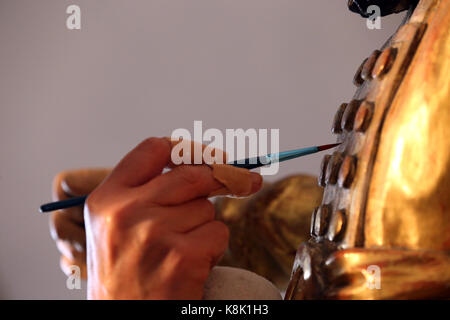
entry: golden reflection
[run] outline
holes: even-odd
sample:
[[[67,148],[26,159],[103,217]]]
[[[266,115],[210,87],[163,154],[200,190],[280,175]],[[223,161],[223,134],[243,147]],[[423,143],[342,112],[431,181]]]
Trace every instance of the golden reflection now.
[[[440,174],[441,168],[433,166],[427,161],[423,161],[424,155],[426,159],[430,151],[429,148],[428,134],[430,121],[428,107],[424,102],[416,111],[412,111],[405,119],[404,124],[400,126],[397,137],[392,138],[395,142],[392,159],[392,165],[389,169],[388,175],[392,176],[394,181],[404,192],[407,197],[418,197],[434,188]],[[414,175],[410,174],[412,170],[416,171]]]

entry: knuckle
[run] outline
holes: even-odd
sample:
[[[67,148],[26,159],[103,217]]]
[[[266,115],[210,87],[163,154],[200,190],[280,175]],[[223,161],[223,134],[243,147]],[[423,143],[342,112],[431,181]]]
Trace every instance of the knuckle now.
[[[58,240],[57,239],[56,244],[58,250],[61,254],[63,256],[70,260],[75,260],[80,254],[81,253],[77,252],[75,248],[67,241],[62,240]]]
[[[60,268],[66,276],[70,276],[72,273],[69,266],[71,265],[71,262],[68,261],[66,257],[62,256],[60,258],[60,264],[59,262]]]
[[[53,197],[59,200],[62,198],[85,195],[93,191],[105,178],[110,171],[107,169],[95,169],[84,168],[80,169],[77,169],[62,171],[55,176],[53,180]]]
[[[191,247],[185,241],[179,241],[174,245],[172,246],[169,255],[169,268],[168,268],[170,276],[175,277],[181,277],[185,280],[189,279],[196,282],[204,282],[208,278],[210,267],[210,262],[209,257]]]
[[[166,243],[166,242],[162,235],[162,230],[158,223],[152,220],[149,221],[142,225],[143,231],[140,233],[142,234],[141,238],[141,242],[142,246],[147,248],[150,247],[158,246],[161,250],[165,249],[170,246]]]
[[[136,205],[134,201],[126,201],[115,205],[113,209],[107,210],[105,214],[108,225],[109,228],[113,230],[125,228],[129,224],[130,220],[130,216],[132,216],[132,214],[136,209]]]
[[[108,208],[111,206],[105,206],[102,193],[97,190],[95,190],[89,194],[85,202],[83,210],[84,212],[84,218],[93,221],[101,217],[105,219],[106,221],[111,222],[114,212]]]
[[[195,167],[181,166],[175,169],[176,171],[179,175],[183,182],[184,182],[190,185],[194,185],[198,183],[199,180],[198,177],[197,171]]]
[[[62,196],[64,193],[63,187],[62,186],[63,182],[66,178],[68,174],[68,171],[61,171],[53,178],[52,185],[52,192],[54,200],[61,200]]]
[[[89,193],[86,199],[85,203],[84,210],[91,214],[96,214],[100,212],[107,210],[105,209],[116,207],[116,203],[118,203],[117,192],[113,189],[109,188],[106,186],[100,186]],[[117,206],[118,208],[121,206]]]
[[[98,192],[93,191],[89,196],[88,196],[85,202],[84,211],[90,213],[91,215],[94,211],[95,213],[98,206],[98,197],[99,199]]]
[[[56,174],[54,178],[53,177],[53,182],[54,184],[58,184],[59,183],[65,179],[66,179],[66,178],[69,173],[69,171],[65,170],[63,171],[62,171]]]
[[[194,189],[200,189],[203,184],[207,181],[208,176],[208,172],[205,166],[201,165],[202,166],[192,166],[181,166],[175,169],[183,183],[184,183],[190,186]]]
[[[85,213],[85,218],[94,221],[100,222],[105,228],[111,232],[129,227],[136,219],[132,218],[137,216],[133,213],[139,213],[142,209],[142,200],[132,194],[121,193],[120,196],[113,196],[117,194],[114,190],[109,192],[106,190],[102,190],[100,188],[93,191],[86,200],[84,209]]]
[[[75,241],[72,242],[72,245],[74,249],[77,254],[86,254],[86,247],[85,236],[84,238],[77,242]]]
[[[174,269],[179,271],[182,270],[186,270],[190,268],[191,266],[191,261],[192,257],[191,252],[184,243],[180,241],[171,248],[170,255],[171,264],[173,265]]]

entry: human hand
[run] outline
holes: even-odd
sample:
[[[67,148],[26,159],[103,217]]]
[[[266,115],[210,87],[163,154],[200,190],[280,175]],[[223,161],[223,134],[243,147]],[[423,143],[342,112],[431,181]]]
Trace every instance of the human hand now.
[[[229,167],[235,181],[240,177],[243,185],[250,185],[251,189],[241,195],[247,195],[258,191],[262,183],[261,176],[243,169],[237,170],[232,166],[212,167],[205,165],[181,165],[162,175],[163,169],[170,163],[171,145],[167,139],[152,138],[144,141],[123,158],[104,182],[89,195],[84,208],[87,248],[88,298],[96,299],[201,299],[203,295],[203,287],[212,267],[218,262],[228,245],[228,228],[221,222],[214,220],[214,207],[207,197],[223,190],[224,185],[215,178],[213,172],[217,171],[222,178]]]
[[[50,217],[50,232],[53,239],[55,240],[57,247],[61,254],[60,261],[60,267],[66,275],[71,275],[72,271],[71,266],[75,265],[80,268],[82,278],[87,279],[86,266],[86,247],[84,223],[83,212],[83,207],[79,206],[53,212]],[[54,201],[59,201],[74,197],[88,194],[98,186],[110,172],[110,169],[78,169],[60,172],[55,178],[53,182],[52,197]]]

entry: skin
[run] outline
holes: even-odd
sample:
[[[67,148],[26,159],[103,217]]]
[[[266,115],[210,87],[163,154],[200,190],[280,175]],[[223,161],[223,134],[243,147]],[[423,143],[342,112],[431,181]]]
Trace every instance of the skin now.
[[[83,207],[78,206],[53,212],[50,217],[50,232],[53,239],[55,240],[57,247],[61,254],[60,261],[60,266],[63,272],[67,275],[71,274],[70,266],[75,265],[81,268],[81,276],[87,280],[86,257],[86,235],[84,226]],[[111,169],[80,169],[60,172],[54,179],[52,190],[52,197],[54,201],[62,200],[91,193],[107,176],[111,171]]]
[[[170,164],[171,143],[165,138],[149,138],[141,143],[124,157],[112,171],[105,169],[82,170],[63,172],[55,178],[53,190],[55,200],[90,193],[84,208],[72,208],[53,213],[50,224],[51,233],[61,253],[61,268],[70,275],[69,265],[79,265],[88,281],[88,299],[202,299],[204,285],[212,268],[220,260],[228,245],[229,231],[224,223],[214,220],[214,207],[207,197],[225,186],[213,177],[213,171],[208,165],[180,165],[162,174],[162,170]],[[252,179],[251,193],[258,191],[262,183],[261,175],[246,172],[242,179]]]

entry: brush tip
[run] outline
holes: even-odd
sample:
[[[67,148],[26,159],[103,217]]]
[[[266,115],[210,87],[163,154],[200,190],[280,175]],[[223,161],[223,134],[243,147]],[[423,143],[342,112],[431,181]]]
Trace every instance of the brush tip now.
[[[329,149],[337,146],[341,144],[342,143],[336,143],[334,144],[330,144],[318,146],[318,150],[321,151]]]

